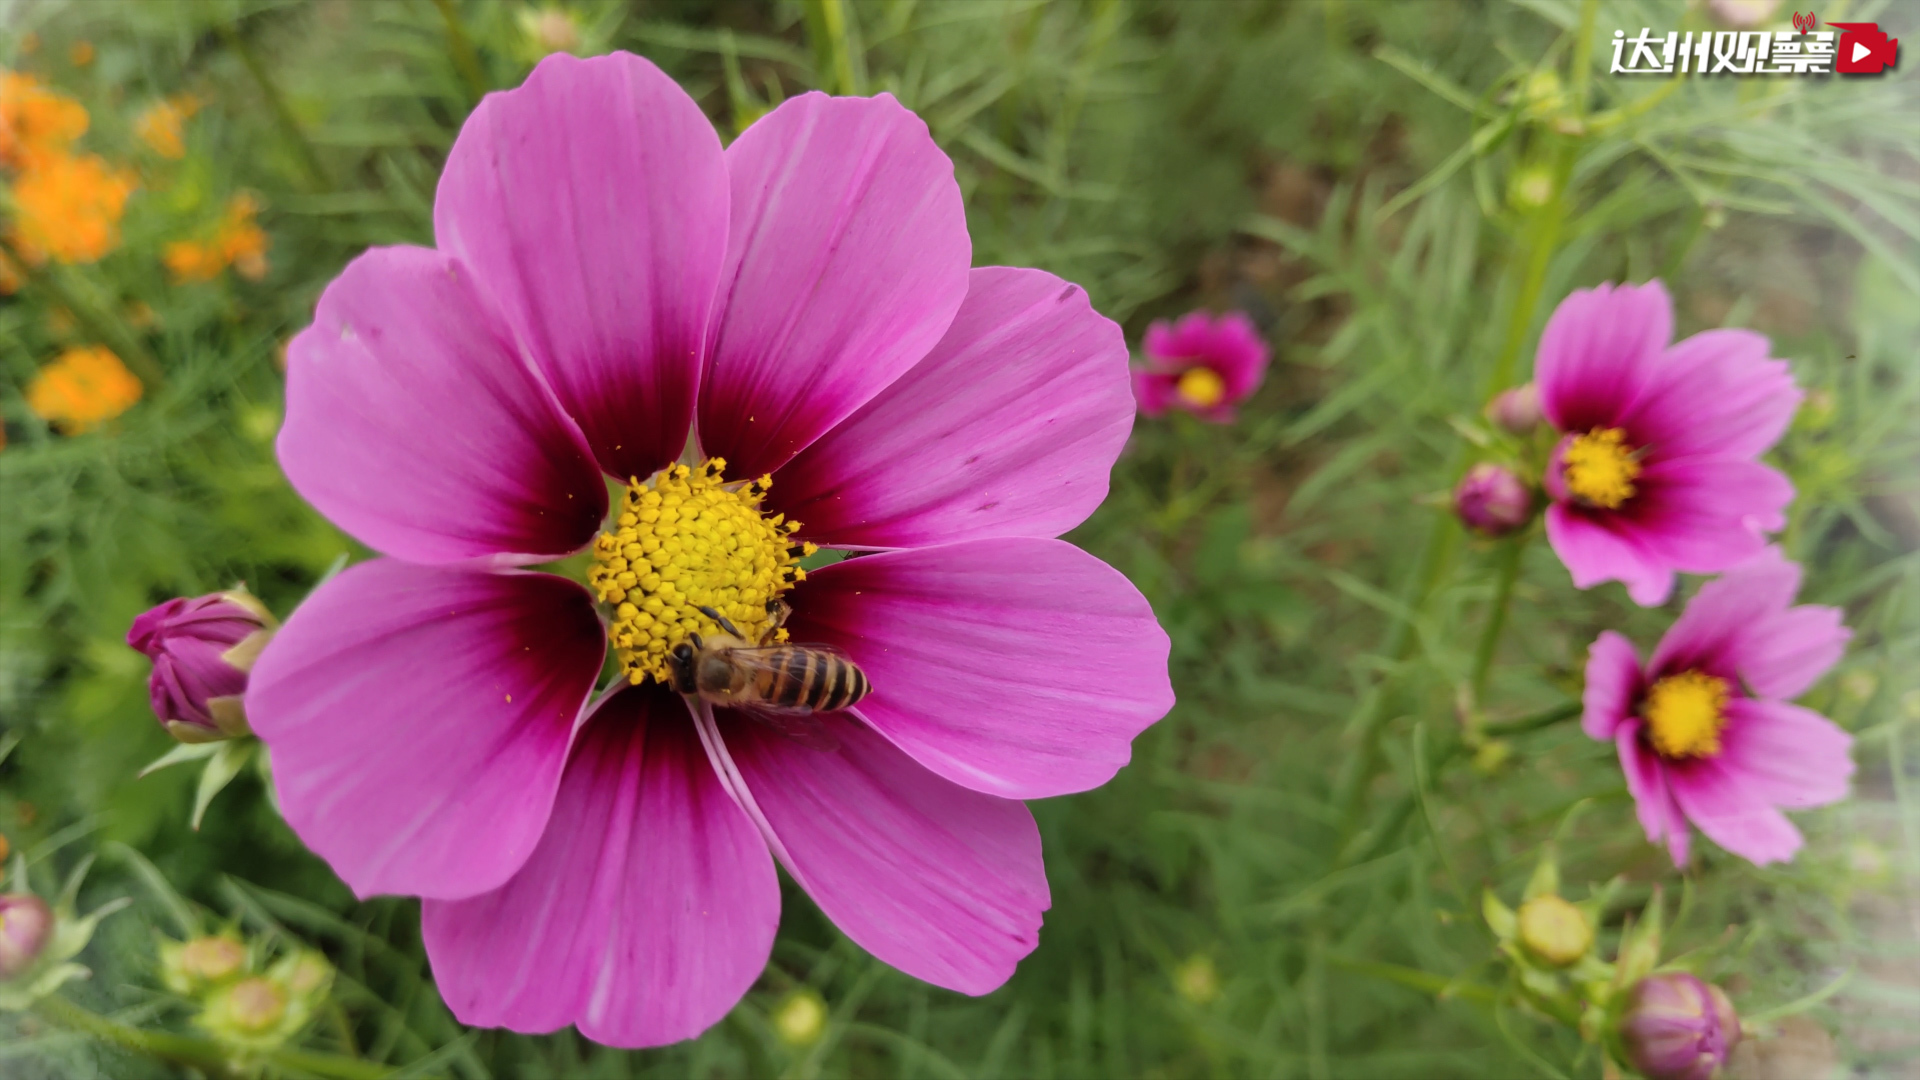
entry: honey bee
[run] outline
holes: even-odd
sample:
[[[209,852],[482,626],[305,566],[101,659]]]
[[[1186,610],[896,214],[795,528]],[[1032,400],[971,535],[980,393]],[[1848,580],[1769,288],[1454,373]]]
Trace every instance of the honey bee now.
[[[841,711],[854,705],[869,693],[871,686],[864,673],[839,651],[824,647],[769,642],[790,611],[783,601],[769,603],[770,624],[758,643],[751,643],[729,620],[708,606],[697,609],[719,625],[724,633],[705,638],[697,634],[673,648],[668,660],[676,692],[698,697],[713,705],[740,709],[796,737],[807,726],[794,722],[815,714]]]

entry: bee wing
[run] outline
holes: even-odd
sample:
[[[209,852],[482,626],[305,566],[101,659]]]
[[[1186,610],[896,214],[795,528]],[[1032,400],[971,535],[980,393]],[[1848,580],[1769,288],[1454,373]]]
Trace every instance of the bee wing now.
[[[802,746],[819,751],[836,751],[840,746],[838,740],[827,731],[812,709],[790,708],[756,703],[730,706],[757,722],[769,727]]]

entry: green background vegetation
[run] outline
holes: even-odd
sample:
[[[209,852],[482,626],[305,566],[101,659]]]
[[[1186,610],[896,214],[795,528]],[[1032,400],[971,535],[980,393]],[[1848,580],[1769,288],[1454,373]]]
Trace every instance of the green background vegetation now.
[[[35,31],[40,49],[16,61],[89,105],[92,151],[131,157],[137,107],[183,89],[204,99],[173,182],[134,196],[121,250],[0,304],[0,731],[21,740],[0,771],[0,830],[48,872],[98,851],[89,895],[136,897],[97,937],[77,1000],[150,1026],[185,1028],[152,974],[154,934],[177,932],[126,849],[143,852],[180,893],[258,933],[282,933],[324,948],[341,968],[334,1012],[309,1044],[453,1076],[1598,1076],[1575,1036],[1509,1005],[1478,901],[1483,885],[1514,899],[1545,841],[1575,801],[1594,799],[1560,846],[1569,892],[1625,874],[1602,941],[1664,881],[1676,922],[1668,939],[1752,1015],[1841,987],[1776,1023],[1741,1069],[1758,1076],[1788,1060],[1891,1074],[1915,1068],[1912,883],[1920,864],[1920,815],[1904,755],[1920,713],[1920,369],[1920,124],[1910,58],[1890,78],[1630,79],[1606,74],[1611,30],[1707,28],[1706,12],[1677,3],[1481,2],[645,2],[574,5],[586,50],[632,49],[674,74],[730,137],[774,101],[808,89],[894,94],[925,117],[960,173],[978,264],[1038,265],[1080,283],[1130,333],[1194,306],[1247,308],[1267,328],[1277,356],[1268,383],[1233,427],[1141,421],[1103,509],[1072,537],[1138,582],[1172,636],[1177,708],[1136,743],[1134,763],[1101,791],[1036,804],[1054,897],[1039,947],[1002,991],[973,1000],[898,975],[847,943],[790,883],[773,963],[734,1015],[694,1043],[643,1053],[457,1026],[433,993],[412,900],[357,902],[278,820],[257,777],[241,776],[191,832],[192,770],[133,775],[170,745],[146,709],[146,662],[122,643],[132,616],[161,599],[245,582],[283,614],[342,553],[365,554],[291,494],[270,453],[283,385],[275,354],[343,263],[369,244],[428,243],[439,164],[480,92],[517,85],[535,58],[512,3],[390,1],[178,2],[13,5],[8,39]],[[1858,736],[1856,801],[1796,816],[1810,842],[1794,864],[1758,869],[1706,846],[1684,880],[1642,839],[1611,751],[1563,721],[1463,754],[1463,709],[1497,721],[1533,716],[1577,696],[1586,644],[1608,627],[1649,645],[1679,609],[1637,610],[1616,584],[1578,594],[1546,546],[1475,542],[1440,511],[1489,392],[1525,379],[1544,315],[1570,288],[1653,275],[1674,288],[1681,333],[1734,324],[1766,331],[1813,396],[1773,458],[1799,487],[1784,545],[1808,566],[1807,600],[1845,606],[1855,646],[1807,699]],[[97,433],[63,438],[27,411],[23,387],[68,339],[49,287],[105,315],[141,300],[159,317],[139,338],[166,374],[140,405]],[[240,188],[258,192],[273,246],[266,280],[171,285],[155,253],[193,215]],[[26,1076],[171,1075],[167,1068],[18,1017],[0,1019],[0,1073]],[[805,1048],[780,1042],[768,1016],[797,987],[816,988],[831,1010],[825,1037]],[[1510,616],[1475,706],[1476,654],[1507,559],[1517,559]],[[1920,41],[1896,5],[1840,2],[1819,15],[1885,21]],[[1544,204],[1509,193],[1533,172],[1549,178]],[[66,59],[81,38],[97,50],[84,69]]]

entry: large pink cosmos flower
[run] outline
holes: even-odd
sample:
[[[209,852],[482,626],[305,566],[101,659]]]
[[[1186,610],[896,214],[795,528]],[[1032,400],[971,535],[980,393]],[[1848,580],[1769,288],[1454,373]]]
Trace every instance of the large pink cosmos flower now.
[[[620,54],[591,60],[549,56],[519,90],[487,96],[459,134],[435,197],[436,248],[377,248],[357,258],[321,296],[314,324],[291,344],[280,462],[296,489],[340,527],[383,554],[329,581],[291,617],[253,671],[247,711],[270,748],[287,820],[358,894],[417,894],[440,991],[463,1022],[543,1032],[574,1022],[591,1039],[637,1047],[689,1038],[724,1016],[763,969],[779,917],[774,855],[838,926],[880,959],[932,983],[977,995],[998,986],[1032,947],[1049,898],[1036,827],[1021,800],[1094,788],[1128,761],[1131,739],[1171,707],[1166,638],[1144,599],[1118,572],[1056,538],[1098,505],[1133,417],[1123,338],[1075,286],[1033,269],[973,268],[959,190],[923,122],[890,98],[792,98],[724,149],[692,99],[647,61]],[[715,605],[750,632],[766,629],[768,602],[784,592],[793,640],[839,647],[870,676],[872,695],[800,740],[742,714],[692,710],[654,678],[664,649],[715,624],[695,608]],[[526,569],[585,549],[603,608],[577,580]],[[793,563],[810,542],[871,553],[801,576]],[[625,678],[590,702],[609,642],[604,613]],[[606,477],[632,484],[609,533]],[[693,432],[707,463],[671,470]]]
[[[1649,843],[1665,842],[1677,866],[1688,863],[1690,822],[1725,849],[1759,864],[1788,859],[1800,848],[1802,836],[1778,809],[1819,806],[1845,798],[1852,769],[1849,735],[1828,719],[1788,701],[1804,692],[1839,659],[1850,636],[1838,608],[1794,604],[1801,572],[1773,547],[1700,588],[1643,666],[1631,642],[1615,632],[1604,632],[1592,646],[1586,670],[1583,725],[1589,737],[1614,742]]]
[[[1755,460],[1783,434],[1801,398],[1785,361],[1770,360],[1766,337],[1740,329],[1712,329],[1672,344],[1672,301],[1658,280],[1640,286],[1606,285],[1569,294],[1548,320],[1537,353],[1536,380],[1545,416],[1563,435],[1546,474],[1548,538],[1580,589],[1613,579],[1624,582],[1632,599],[1645,607],[1663,603],[1671,593],[1675,572],[1716,573],[1752,556],[1767,545],[1764,533],[1782,528],[1794,491],[1785,476]]]
[[[1148,362],[1133,372],[1134,392],[1142,414],[1157,418],[1169,409],[1178,409],[1215,423],[1231,423],[1236,417],[1236,406],[1258,389],[1269,364],[1271,352],[1248,315],[1235,310],[1214,318],[1204,311],[1193,311],[1173,323],[1158,320],[1148,328],[1142,345]]]

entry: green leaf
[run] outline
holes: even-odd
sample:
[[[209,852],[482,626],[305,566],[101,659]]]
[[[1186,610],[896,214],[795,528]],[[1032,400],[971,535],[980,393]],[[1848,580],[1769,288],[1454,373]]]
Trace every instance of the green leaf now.
[[[206,809],[215,796],[239,774],[252,756],[258,740],[250,739],[236,739],[219,744],[220,750],[211,757],[201,775],[191,819],[191,827],[198,832]]]
[[[1512,940],[1517,933],[1517,918],[1513,910],[1506,905],[1489,889],[1483,893],[1483,915],[1489,927],[1500,940],[1505,941]]]
[[[136,778],[143,778],[150,774],[173,765],[207,758],[219,752],[223,742],[215,741],[203,743],[182,743],[175,746],[166,753],[143,768],[136,774]]]

